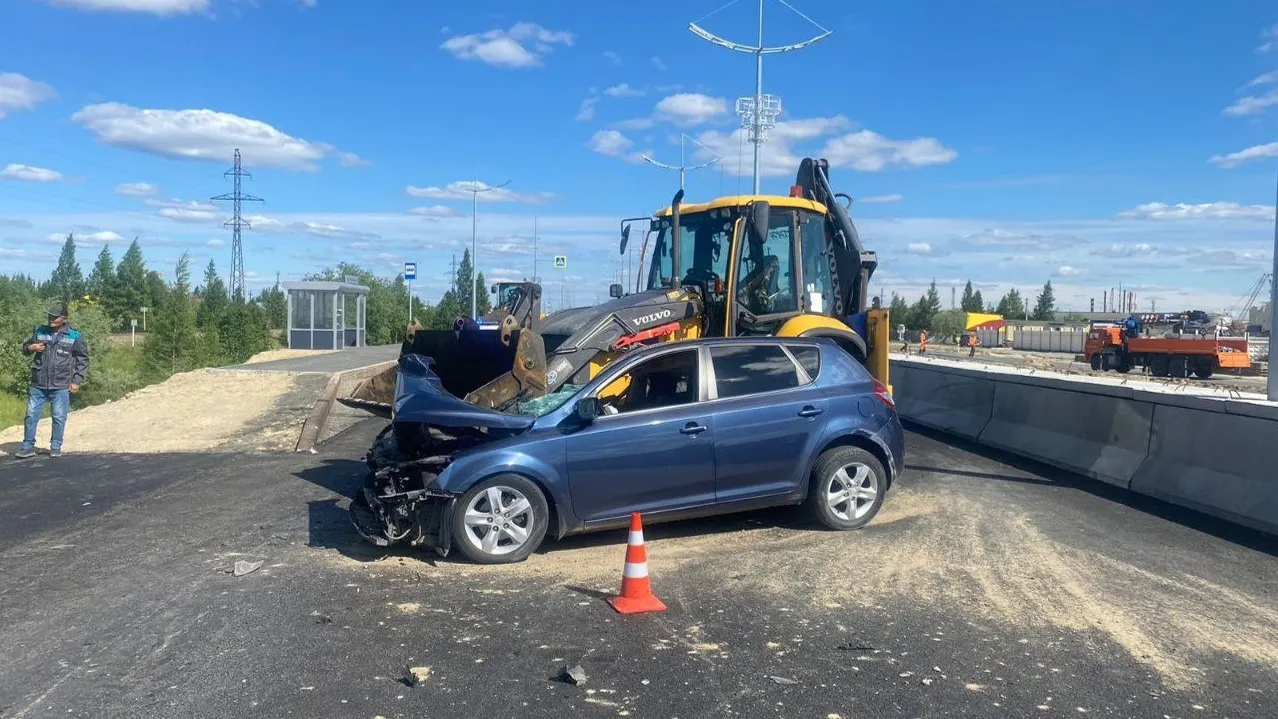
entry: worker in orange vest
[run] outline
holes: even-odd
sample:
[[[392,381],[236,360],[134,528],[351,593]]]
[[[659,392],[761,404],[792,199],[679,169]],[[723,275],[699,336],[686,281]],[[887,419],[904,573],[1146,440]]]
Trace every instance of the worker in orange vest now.
[[[927,342],[927,334],[925,330],[920,330],[920,345],[919,354],[926,354]]]
[[[974,357],[976,348],[978,344],[978,339],[976,333],[972,332],[969,336],[968,343],[970,351],[969,352],[969,357]]]

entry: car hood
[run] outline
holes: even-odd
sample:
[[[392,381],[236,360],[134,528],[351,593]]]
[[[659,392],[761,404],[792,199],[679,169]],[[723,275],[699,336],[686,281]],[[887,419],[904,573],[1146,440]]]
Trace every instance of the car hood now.
[[[400,371],[397,378],[394,411],[394,422],[415,422],[438,427],[462,427],[521,431],[530,428],[536,420],[535,416],[506,413],[473,405],[449,393],[433,369],[433,359],[425,355],[407,354],[400,359]]]

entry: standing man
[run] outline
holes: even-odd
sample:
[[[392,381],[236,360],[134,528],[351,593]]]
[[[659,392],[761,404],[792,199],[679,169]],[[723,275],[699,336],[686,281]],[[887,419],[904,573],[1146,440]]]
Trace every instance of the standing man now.
[[[55,305],[47,309],[48,324],[35,328],[32,336],[23,344],[24,354],[33,355],[24,440],[15,457],[21,459],[34,456],[37,426],[46,402],[52,405],[51,457],[60,457],[71,392],[76,393],[85,379],[89,364],[89,348],[78,330],[72,329],[68,324],[67,311],[65,305]]]

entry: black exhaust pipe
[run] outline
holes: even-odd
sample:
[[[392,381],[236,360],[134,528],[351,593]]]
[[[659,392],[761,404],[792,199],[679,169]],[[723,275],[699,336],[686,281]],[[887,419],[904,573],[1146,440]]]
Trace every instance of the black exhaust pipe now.
[[[671,249],[672,255],[672,275],[671,288],[679,288],[681,283],[678,271],[678,262],[681,256],[680,207],[685,191],[681,188],[674,196],[671,207],[672,239]]]

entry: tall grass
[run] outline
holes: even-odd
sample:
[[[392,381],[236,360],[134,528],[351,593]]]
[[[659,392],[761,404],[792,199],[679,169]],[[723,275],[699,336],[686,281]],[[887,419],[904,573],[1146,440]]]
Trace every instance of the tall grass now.
[[[141,346],[137,347],[110,347],[94,353],[91,357],[89,377],[78,393],[72,395],[71,406],[73,410],[117,400],[130,392],[145,386],[140,367]],[[26,410],[26,396],[0,392],[0,429],[22,424]],[[51,409],[46,405],[43,416],[49,416]]]

